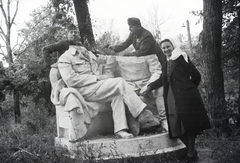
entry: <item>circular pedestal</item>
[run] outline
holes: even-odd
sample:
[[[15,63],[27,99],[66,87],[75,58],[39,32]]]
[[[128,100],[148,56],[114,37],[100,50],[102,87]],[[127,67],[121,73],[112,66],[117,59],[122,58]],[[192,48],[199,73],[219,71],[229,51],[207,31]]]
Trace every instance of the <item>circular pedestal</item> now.
[[[80,142],[74,143],[70,143],[67,139],[59,138],[55,138],[55,145],[59,147],[67,147],[72,154],[76,156],[86,159],[90,158],[101,159],[125,158],[128,157],[137,157],[157,154],[170,152],[174,151],[179,150],[185,147],[179,139],[169,139],[168,133],[163,133],[147,136],[141,136],[129,139],[120,139],[106,138],[102,138],[91,140],[87,140]]]

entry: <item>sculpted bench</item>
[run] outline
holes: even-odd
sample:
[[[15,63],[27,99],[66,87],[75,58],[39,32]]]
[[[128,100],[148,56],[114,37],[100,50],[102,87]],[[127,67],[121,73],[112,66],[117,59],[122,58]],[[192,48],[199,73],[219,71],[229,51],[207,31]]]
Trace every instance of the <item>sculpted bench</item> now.
[[[70,112],[65,112],[63,106],[56,106],[56,110],[57,128],[57,137],[66,139],[70,141],[78,140],[78,136],[76,135],[76,131],[74,131],[74,126],[72,120],[73,119],[76,121],[81,119],[82,115],[76,112],[78,111],[74,110]],[[91,124],[88,127],[88,128],[85,135],[84,133],[84,139],[90,138],[95,136],[98,135],[104,135],[113,133],[113,125],[112,114],[111,110],[110,105],[106,105],[106,106],[101,107],[99,113],[91,120]],[[81,122],[78,123],[81,124]]]

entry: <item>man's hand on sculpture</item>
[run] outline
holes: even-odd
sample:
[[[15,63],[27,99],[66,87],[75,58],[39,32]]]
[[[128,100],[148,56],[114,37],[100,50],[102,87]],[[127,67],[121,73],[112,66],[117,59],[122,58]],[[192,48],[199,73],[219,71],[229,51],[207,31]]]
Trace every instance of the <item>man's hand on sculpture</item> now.
[[[117,55],[117,53],[113,50],[109,48],[105,48],[101,49],[97,52],[103,55]]]
[[[153,96],[152,91],[150,86],[147,86],[146,90],[145,91],[141,91],[140,94],[141,95],[145,97],[146,98],[152,98]]]
[[[98,81],[107,79],[110,78],[106,75],[98,75],[97,78]]]
[[[109,49],[114,51],[116,49],[114,45],[109,45],[108,48]]]

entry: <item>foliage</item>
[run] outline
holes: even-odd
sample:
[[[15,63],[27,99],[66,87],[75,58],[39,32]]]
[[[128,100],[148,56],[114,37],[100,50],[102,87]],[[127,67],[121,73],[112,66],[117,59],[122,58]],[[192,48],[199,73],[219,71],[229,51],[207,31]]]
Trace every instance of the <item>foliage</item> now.
[[[5,117],[0,119],[0,158],[5,162],[74,162],[82,160],[73,160],[66,156],[69,152],[62,149],[56,149],[53,142],[56,134],[56,124],[54,115],[50,117],[47,115],[51,114],[52,110],[47,110],[43,104],[46,104],[50,94],[50,84],[48,78],[48,70],[45,69],[43,62],[41,50],[43,46],[65,39],[67,29],[75,27],[73,16],[72,1],[60,0],[51,0],[61,7],[59,8],[49,5],[43,7],[33,12],[31,21],[27,23],[27,27],[20,31],[20,35],[23,39],[22,42],[14,52],[16,58],[12,69],[6,68],[6,79],[12,82],[6,89],[11,96],[11,88],[15,88],[19,90],[21,94],[21,103],[23,107],[23,122],[21,126],[14,126],[11,120],[12,116],[13,99],[9,98],[3,103],[3,109]],[[229,13],[233,15],[224,17],[222,61],[225,80],[225,91],[227,103],[223,118],[218,120],[218,126],[207,133],[206,136],[200,137],[197,145],[203,147],[207,146],[215,150],[213,157],[220,161],[227,162],[235,162],[231,159],[239,159],[238,155],[240,147],[239,141],[239,130],[235,128],[231,123],[236,124],[236,115],[239,113],[237,109],[237,101],[239,96],[237,79],[239,70],[238,64],[239,54],[239,28],[238,19],[236,12],[239,7],[239,0],[225,0],[223,4],[223,13]],[[161,158],[158,154],[157,156],[141,158],[129,158],[121,160],[99,161],[100,162],[165,162],[174,161],[174,155],[165,155]],[[108,44],[113,44],[119,42],[119,37],[110,32],[106,32],[96,41],[98,48]],[[200,53],[201,48],[199,44],[195,47],[196,53],[191,58],[201,72],[206,71],[199,65],[202,61]],[[204,96],[204,88],[200,85],[200,90]],[[56,55],[53,55],[52,60],[56,61]]]
[[[234,0],[232,1],[228,0],[224,0],[223,3],[223,22],[222,45],[222,62],[225,80],[225,99],[227,103],[225,116],[228,120],[230,124],[231,123],[235,124],[240,122],[239,116],[240,106],[239,107],[240,98],[239,94],[240,88],[239,82],[240,78],[239,74],[240,68],[239,64],[240,58],[240,47],[239,49],[240,42],[239,17],[239,13],[237,13],[240,9],[240,1],[238,0]]]
[[[196,143],[196,148],[205,148],[210,149],[214,152],[211,154],[211,158],[217,162],[222,162],[226,163],[229,162],[233,163],[237,163],[240,161],[239,157],[240,147],[240,132],[239,128],[237,128],[231,125],[232,133],[229,135],[224,134],[221,130],[215,129],[209,130],[204,133],[204,135],[198,136]]]
[[[107,31],[105,32],[104,32],[102,36],[99,37],[96,41],[96,46],[100,48],[101,48],[107,45],[112,45],[118,43],[119,43],[119,35],[114,35],[113,32]]]
[[[26,28],[20,30],[18,35],[22,37],[22,42],[19,46],[19,48],[16,52],[15,50],[16,58],[12,69],[8,69],[7,74],[8,79],[11,81],[12,86],[20,91],[21,98],[27,96],[37,104],[43,102],[51,115],[54,112],[50,100],[50,96],[51,86],[48,78],[49,70],[45,68],[41,50],[45,46],[49,44],[57,42],[60,40],[66,39],[67,28],[73,28],[73,16],[68,16],[56,19],[58,18],[53,17],[59,12],[53,9],[49,4],[37,10],[33,11],[32,15],[32,20],[26,24]],[[56,62],[57,58],[56,54],[53,56],[52,63]],[[21,102],[24,104],[24,101]]]
[[[240,9],[240,0],[222,0],[223,17],[223,26],[228,26],[229,22],[230,24],[232,20],[238,17],[238,13],[237,13]]]
[[[54,145],[54,138],[56,135],[56,116],[48,117],[42,105],[38,110],[30,109],[34,107],[34,103],[31,103],[25,108],[24,106],[22,115],[23,119],[22,125],[17,126],[13,124],[12,118],[13,114],[7,114],[8,116],[4,118],[0,118],[0,157],[2,163],[14,163],[16,162],[21,163],[30,162],[39,163],[43,162],[50,163],[54,162],[65,163],[71,163],[82,162],[91,163],[95,162],[102,163],[129,163],[127,162],[136,163],[153,162],[172,163],[176,162],[176,153],[167,153],[160,155],[147,156],[143,157],[135,158],[132,157],[120,159],[105,160],[101,160],[95,161],[89,157],[89,160],[84,161],[80,158],[72,159],[69,156],[70,153],[66,150],[62,148],[56,148]],[[206,131],[204,135],[198,137],[196,143],[197,149],[204,148],[208,148],[214,151],[211,157],[218,162],[226,162],[237,163],[239,159],[238,155],[240,147],[240,129],[232,128],[233,132],[228,137],[221,132],[214,129]],[[4,112],[13,113],[7,109],[10,109],[5,108]],[[6,100],[10,102],[13,100],[10,98]]]
[[[1,126],[0,129],[1,136],[0,141],[0,154],[1,162],[6,163],[12,163],[16,162],[20,163],[31,162],[71,162],[72,160],[64,155],[68,154],[67,150],[61,149],[56,149],[54,146],[54,134],[56,133],[55,120],[53,117],[47,119],[46,116],[41,115],[47,125],[43,128],[38,128],[38,123],[39,118],[36,118],[37,112],[33,113],[30,113],[30,116],[27,116],[24,112],[23,116],[25,120],[23,121],[21,126],[14,126],[10,119],[0,119]],[[30,109],[25,109],[29,111],[35,111]],[[36,116],[29,117],[34,114]]]

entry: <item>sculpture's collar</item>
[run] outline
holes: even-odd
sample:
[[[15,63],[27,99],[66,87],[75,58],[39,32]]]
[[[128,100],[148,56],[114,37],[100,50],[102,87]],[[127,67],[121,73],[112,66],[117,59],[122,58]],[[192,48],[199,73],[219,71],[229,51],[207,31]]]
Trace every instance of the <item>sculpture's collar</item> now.
[[[70,54],[74,55],[73,56],[77,54],[79,54],[78,51],[79,49],[79,53],[80,52],[84,50],[84,47],[77,46],[73,45],[72,44],[69,48],[69,50],[68,50]]]

